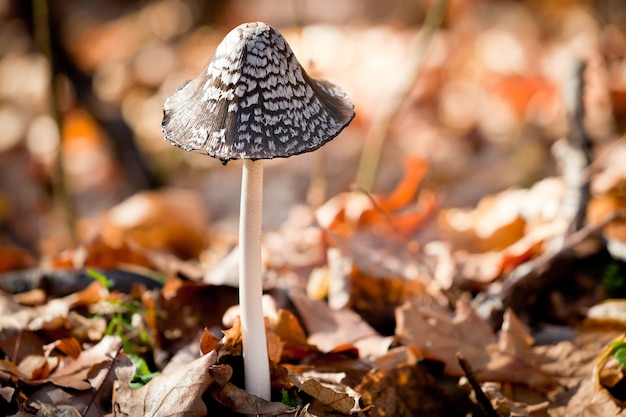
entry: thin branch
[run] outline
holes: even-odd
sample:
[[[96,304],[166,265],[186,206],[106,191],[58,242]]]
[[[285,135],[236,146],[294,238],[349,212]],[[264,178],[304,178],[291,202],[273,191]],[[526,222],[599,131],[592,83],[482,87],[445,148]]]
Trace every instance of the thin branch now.
[[[516,290],[538,282],[548,268],[583,241],[613,221],[624,217],[625,213],[617,210],[598,223],[585,226],[587,208],[590,197],[590,186],[589,167],[591,163],[589,138],[584,127],[585,108],[584,103],[584,78],[586,66],[585,61],[575,61],[571,78],[563,89],[563,96],[567,110],[569,130],[567,138],[556,142],[553,147],[553,154],[560,168],[565,187],[565,192],[561,206],[561,217],[568,221],[568,227],[563,234],[553,238],[545,252],[533,259],[518,266],[506,276],[501,284],[492,285],[483,297],[478,297],[475,301],[483,316],[491,316],[495,313],[501,313],[511,302],[515,293],[517,299],[523,299]]]
[[[590,189],[589,166],[591,162],[590,149],[590,142],[584,126],[585,110],[584,102],[585,76],[586,63],[582,61],[574,61],[573,70],[569,82],[564,88],[564,101],[567,109],[569,130],[566,140],[562,140],[555,143],[553,149],[554,156],[560,168],[566,187],[566,191],[562,205],[563,215],[570,219],[569,233],[580,230],[584,225],[588,203],[590,196]]]
[[[498,413],[494,410],[493,406],[483,391],[472,370],[470,365],[460,352],[456,352],[456,358],[475,394],[476,401],[486,417],[500,417]]]
[[[48,62],[50,77],[49,86],[50,98],[49,103],[51,116],[53,117],[58,130],[60,140],[57,156],[51,177],[51,182],[53,194],[57,208],[70,234],[74,235],[75,210],[68,191],[62,153],[61,118],[59,107],[59,101],[58,90],[55,85],[56,77],[55,64],[52,49],[49,8],[48,0],[32,0],[33,10],[33,18],[34,36],[35,42],[39,50],[46,58]]]
[[[424,64],[435,34],[441,27],[449,0],[436,0],[428,11],[420,34],[416,53],[413,60],[408,64],[409,68],[405,75],[401,77],[402,83],[382,107],[378,117],[372,123],[365,139],[365,143],[357,173],[356,183],[365,190],[371,191],[374,183],[383,146],[389,133],[390,127],[395,116],[407,98]]]

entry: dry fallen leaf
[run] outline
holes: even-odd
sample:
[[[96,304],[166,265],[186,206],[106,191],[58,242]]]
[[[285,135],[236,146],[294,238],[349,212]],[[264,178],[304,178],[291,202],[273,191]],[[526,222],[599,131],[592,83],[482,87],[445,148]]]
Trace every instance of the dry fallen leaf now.
[[[360,403],[360,394],[353,389],[343,384],[334,384],[323,382],[316,378],[301,375],[293,371],[288,370],[287,380],[296,387],[309,395],[322,404],[342,413],[347,414],[351,414],[367,410],[370,407],[361,408]]]
[[[130,382],[135,370],[134,366],[129,358],[120,350],[121,342],[118,337],[107,336],[99,344],[88,350],[83,351],[76,360],[68,359],[67,363],[57,369],[49,379],[50,383],[42,386],[28,398],[28,406],[39,410],[43,404],[70,405],[76,409],[82,417],[98,417],[111,412],[111,400],[114,382],[119,381]]]
[[[112,247],[119,247],[126,241],[132,242],[143,248],[152,249],[157,249],[175,254],[184,259],[191,258],[197,258],[204,247],[206,242],[207,230],[206,210],[202,203],[200,196],[195,192],[179,189],[166,189],[159,191],[143,191],[132,196],[109,211],[104,217],[101,227],[101,233],[104,243]]]
[[[288,362],[302,359],[316,349],[308,343],[307,337],[296,316],[288,310],[279,309],[277,318],[267,320],[267,325],[268,337],[275,335],[280,343],[280,355],[275,363]],[[279,343],[268,341],[268,348]]]
[[[418,195],[419,187],[427,171],[427,165],[423,160],[407,158],[405,162],[406,171],[403,179],[389,196],[368,195],[361,191],[340,194],[332,198],[316,211],[317,220],[324,231],[344,239],[352,237],[358,229],[373,230],[381,239],[393,237],[401,239],[411,234],[427,220],[433,214],[437,204],[435,194],[423,191]],[[417,197],[419,197],[413,206],[408,205]]]
[[[62,353],[62,354],[70,357],[73,359],[77,359],[82,351],[82,347],[77,339],[73,337],[69,338],[65,338],[59,339],[43,347],[47,356],[51,356],[51,353],[55,350]]]
[[[421,262],[422,256],[418,242],[409,240],[435,213],[437,203],[435,194],[419,188],[427,171],[427,164],[418,158],[406,158],[404,178],[389,195],[370,195],[360,191],[340,194],[332,198],[316,211],[316,217],[329,247],[327,254],[329,274],[329,282],[322,281],[322,285],[328,285],[329,304],[334,308],[351,307],[379,330],[388,332],[393,320],[393,309],[409,297],[431,292],[437,297],[440,291],[429,269]],[[311,285],[308,289],[309,293],[321,296],[323,292]]]
[[[255,396],[229,382],[219,386],[217,383],[210,386],[209,390],[213,398],[228,409],[234,412],[244,415],[254,415],[261,416],[265,415],[274,416],[283,413],[290,415],[296,410],[292,407],[279,402],[270,402]]]
[[[463,372],[456,358],[456,353],[460,351],[474,369],[482,369],[489,361],[489,356],[484,347],[497,341],[491,328],[484,320],[480,318],[468,304],[462,301],[457,302],[457,310],[453,313],[437,304],[419,303],[411,300],[396,310],[396,318],[397,324],[396,335],[404,345],[415,345],[426,358],[442,361],[446,366],[446,372],[452,375],[461,376]]]
[[[325,302],[312,300],[301,293],[294,291],[290,293],[290,299],[294,304],[309,334],[307,342],[312,345],[317,346],[322,352],[329,352],[340,346],[352,345],[358,348],[360,356],[379,356],[385,353],[391,343],[390,338],[384,337],[377,332],[358,315],[353,311],[347,308],[339,310],[331,310]]]
[[[213,377],[209,374],[209,368],[216,363],[217,357],[216,352],[211,352],[186,365],[180,367],[172,373],[167,375],[161,374],[142,387],[136,390],[132,390],[128,382],[118,381],[115,385],[113,391],[113,408],[115,416],[145,416],[149,415],[154,417],[165,416],[171,417],[176,416],[183,417],[204,416],[208,413],[206,406],[202,399],[204,393],[213,381]]]
[[[76,359],[69,357],[63,358],[55,371],[50,375],[49,379],[54,385],[65,388],[69,388],[79,390],[87,390],[93,386],[88,382],[90,372],[93,372],[92,368],[110,362],[112,358],[117,357],[122,345],[120,338],[116,336],[105,336],[99,343],[87,350],[83,350]]]
[[[397,325],[396,334],[403,344],[415,346],[427,358],[442,361],[445,365],[445,372],[450,375],[461,376],[463,372],[456,358],[456,353],[460,351],[468,362],[479,380],[521,383],[543,392],[554,388],[554,380],[540,369],[538,359],[530,349],[528,337],[518,320],[511,311],[506,312],[505,323],[498,339],[488,324],[468,305],[462,301],[457,302],[456,311],[453,313],[439,306],[421,304],[414,301],[408,303],[397,309]]]

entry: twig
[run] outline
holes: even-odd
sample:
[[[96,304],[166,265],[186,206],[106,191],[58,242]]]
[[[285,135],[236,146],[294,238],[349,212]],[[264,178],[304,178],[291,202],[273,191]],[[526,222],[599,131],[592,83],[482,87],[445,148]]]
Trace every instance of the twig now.
[[[383,145],[388,135],[393,118],[408,96],[423,66],[434,36],[441,26],[447,8],[448,0],[436,0],[428,11],[420,35],[420,41],[413,61],[409,63],[409,70],[402,78],[403,82],[382,108],[378,118],[374,120],[367,134],[357,173],[356,183],[362,188],[368,191],[372,189],[378,166]]]
[[[50,18],[48,0],[32,0],[33,10],[33,18],[34,36],[35,42],[40,52],[44,54],[48,62],[50,73],[49,91],[50,93],[50,111],[58,130],[60,139],[59,148],[57,156],[51,177],[51,182],[54,199],[69,233],[73,236],[74,232],[75,211],[67,186],[62,151],[61,122],[61,116],[59,108],[59,102],[58,91],[55,84],[55,77],[56,73],[52,46],[49,20]]]
[[[486,417],[500,417],[493,407],[493,406],[485,394],[482,390],[480,384],[473,373],[470,365],[460,352],[456,352],[456,357],[469,383],[474,391],[477,403],[483,412]]]
[[[567,108],[569,132],[566,140],[557,141],[553,147],[553,154],[561,169],[566,188],[565,195],[562,204],[563,215],[570,220],[568,231],[570,233],[580,230],[584,224],[590,192],[589,166],[591,162],[590,149],[590,142],[584,126],[585,109],[584,102],[584,80],[586,65],[585,61],[575,61],[573,67],[573,73],[569,83],[564,87],[564,101]]]
[[[573,73],[569,83],[564,87],[564,99],[568,113],[569,132],[566,139],[556,142],[553,147],[553,154],[562,172],[562,177],[565,184],[565,192],[561,206],[561,216],[569,222],[567,229],[562,236],[555,237],[545,252],[536,258],[518,266],[505,278],[501,285],[497,284],[491,286],[485,295],[476,299],[475,304],[483,317],[502,312],[510,303],[514,290],[535,281],[557,260],[587,238],[611,222],[624,217],[625,213],[618,210],[596,224],[584,226],[590,192],[589,166],[591,162],[589,139],[584,127],[585,108],[584,103],[584,77],[586,65],[584,61],[575,61]]]

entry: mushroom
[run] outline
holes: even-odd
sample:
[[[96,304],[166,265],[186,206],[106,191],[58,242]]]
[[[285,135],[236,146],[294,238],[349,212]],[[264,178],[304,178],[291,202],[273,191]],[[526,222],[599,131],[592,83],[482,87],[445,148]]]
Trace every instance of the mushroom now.
[[[270,401],[270,379],[266,337],[262,306],[261,242],[263,159],[283,158],[315,150],[338,135],[354,116],[353,105],[341,89],[328,82],[311,78],[300,65],[286,41],[278,31],[263,22],[241,24],[231,31],[218,46],[206,67],[198,77],[184,84],[165,101],[162,128],[165,139],[187,151],[203,151],[225,163],[234,159],[243,159],[243,167],[239,232],[240,257],[239,276],[239,298],[241,313],[245,383],[246,391]]]

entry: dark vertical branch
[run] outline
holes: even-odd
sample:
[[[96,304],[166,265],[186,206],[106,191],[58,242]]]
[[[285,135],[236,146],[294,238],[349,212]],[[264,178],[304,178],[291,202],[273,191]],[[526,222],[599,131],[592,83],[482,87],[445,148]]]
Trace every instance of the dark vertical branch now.
[[[58,130],[60,140],[58,152],[51,178],[51,183],[54,201],[59,213],[67,227],[69,231],[73,236],[75,216],[74,207],[67,186],[64,164],[63,164],[61,124],[62,122],[59,107],[59,100],[58,91],[56,84],[56,75],[54,58],[52,48],[50,25],[50,17],[48,4],[48,0],[32,0],[33,26],[34,37],[35,43],[40,52],[44,54],[48,62],[50,78],[49,83],[49,91],[50,97],[49,101],[50,113],[54,120]]]
[[[568,223],[568,228],[559,236],[553,238],[552,242],[558,245],[548,245],[549,249],[536,258],[518,266],[506,276],[502,284],[491,288],[486,295],[476,300],[477,309],[483,317],[488,317],[498,323],[506,306],[515,306],[518,310],[526,298],[520,295],[522,291],[535,291],[550,284],[546,276],[547,270],[596,229],[597,225],[585,226],[586,213],[590,195],[590,185],[589,166],[591,162],[589,137],[584,126],[585,112],[584,99],[586,62],[578,60],[573,63],[573,70],[563,89],[563,97],[566,109],[569,131],[567,137],[554,143],[552,150],[561,172],[565,188],[560,214]]]
[[[570,222],[569,233],[580,230],[584,225],[587,207],[590,196],[590,184],[588,168],[591,162],[590,151],[590,142],[584,126],[585,114],[584,96],[586,63],[582,61],[575,61],[569,82],[564,88],[564,99],[566,107],[569,131],[566,140],[555,143],[553,150],[555,157],[561,168],[566,188],[566,192],[563,203],[563,214],[567,216]]]
[[[381,107],[381,111],[371,125],[368,131],[358,168],[356,182],[361,188],[367,191],[372,191],[384,143],[387,139],[394,117],[405,102],[424,64],[434,37],[443,23],[449,0],[436,0],[431,4],[419,35],[419,40],[416,53],[412,56],[401,84],[388,100]]]
[[[458,362],[462,369],[465,375],[475,394],[477,404],[478,404],[486,417],[499,417],[499,415],[494,409],[491,403],[485,394],[482,390],[480,384],[473,373],[470,365],[459,351],[456,355]]]
[[[55,15],[56,19],[51,20],[50,38],[52,53],[56,59],[55,64],[59,71],[65,75],[73,85],[77,100],[89,113],[104,131],[120,168],[123,172],[125,189],[123,194],[131,194],[142,189],[152,189],[157,188],[161,185],[161,181],[154,174],[144,160],[144,156],[137,145],[133,132],[123,120],[118,106],[105,103],[94,94],[92,76],[84,72],[74,63],[72,58],[62,43],[59,31],[62,22],[59,17]]]

